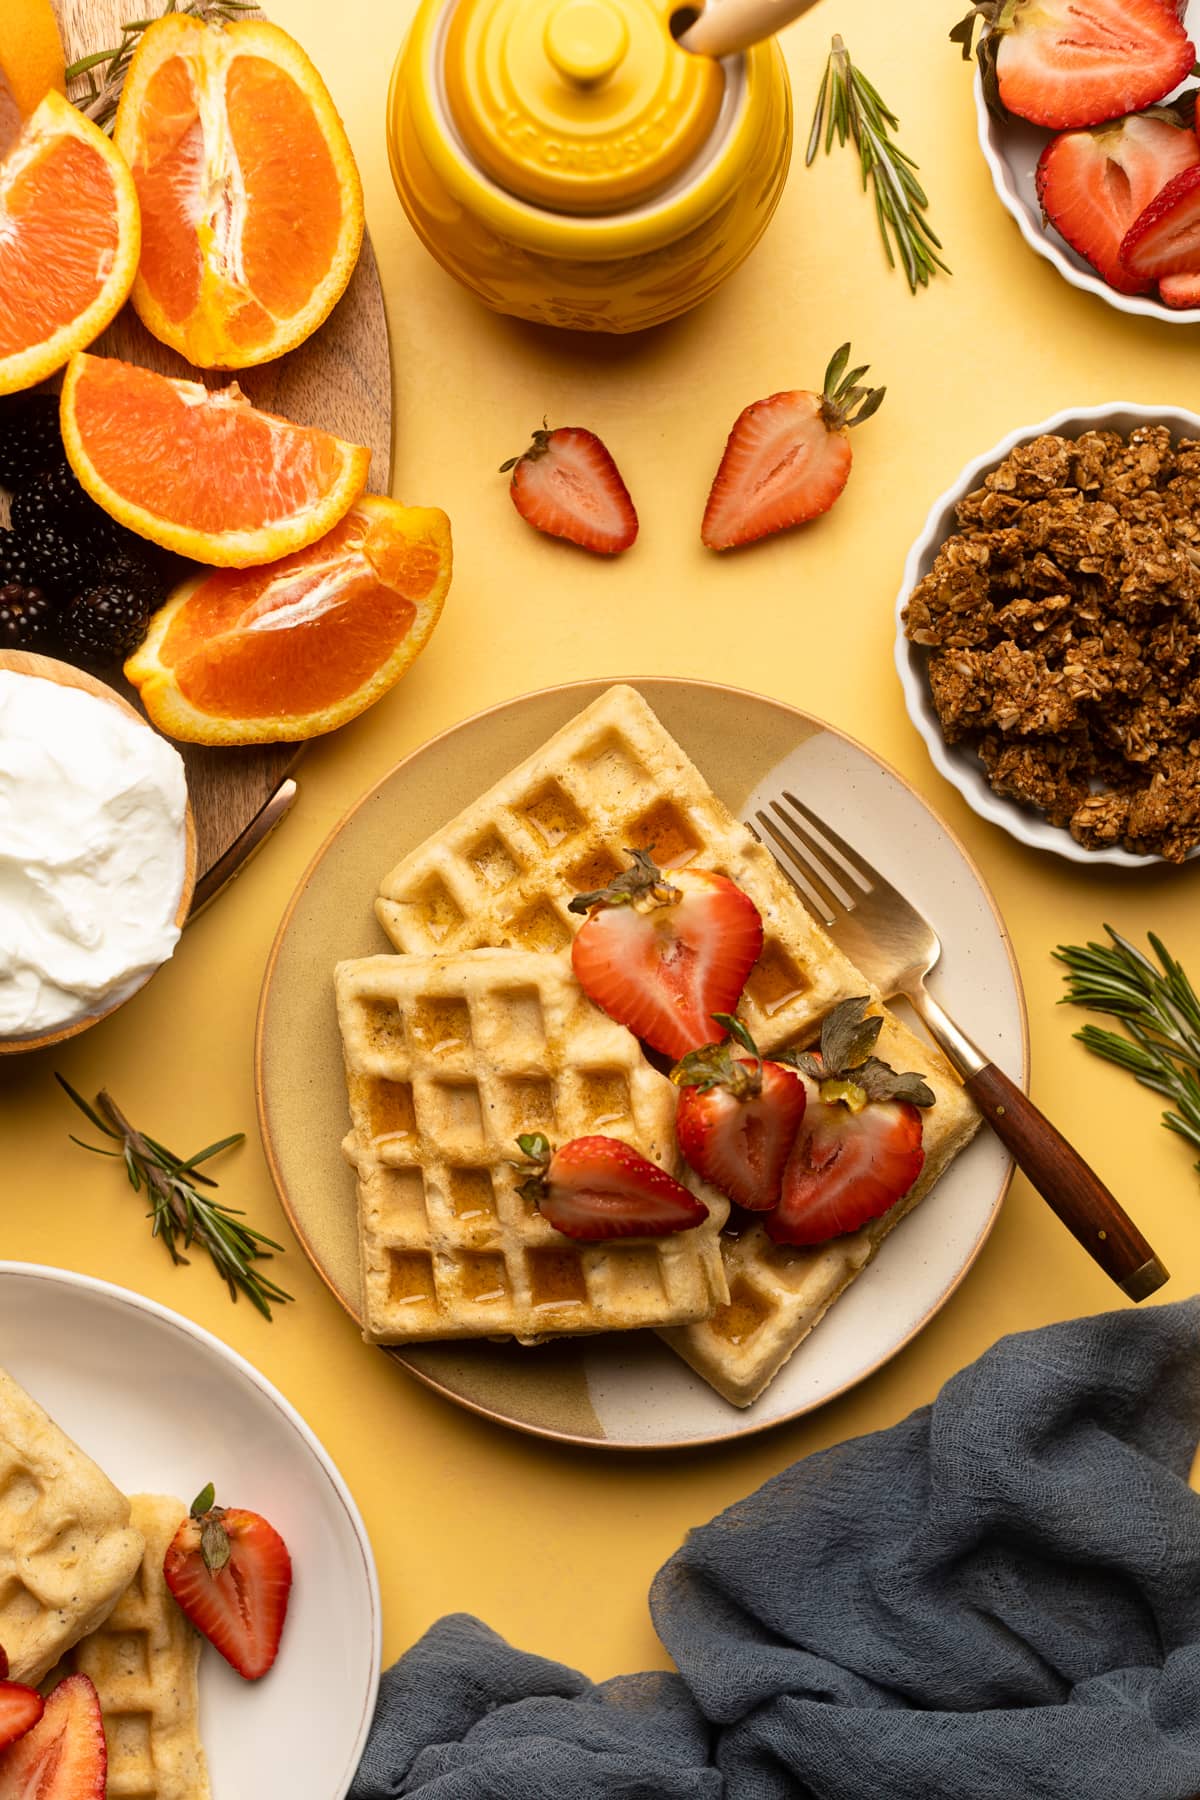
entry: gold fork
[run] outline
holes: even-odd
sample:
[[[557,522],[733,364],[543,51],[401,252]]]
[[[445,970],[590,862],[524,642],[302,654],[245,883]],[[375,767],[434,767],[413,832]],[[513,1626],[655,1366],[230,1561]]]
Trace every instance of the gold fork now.
[[[987,1121],[1043,1198],[1099,1265],[1135,1301],[1146,1298],[1168,1279],[1167,1271],[1141,1232],[1088,1164],[1022,1092],[957,1026],[923,984],[942,953],[939,937],[924,916],[866,860],[790,792],[784,791],[747,822],[758,837],[769,839],[777,860],[811,910],[819,911],[834,941],[885,999],[904,994],[951,1063]]]

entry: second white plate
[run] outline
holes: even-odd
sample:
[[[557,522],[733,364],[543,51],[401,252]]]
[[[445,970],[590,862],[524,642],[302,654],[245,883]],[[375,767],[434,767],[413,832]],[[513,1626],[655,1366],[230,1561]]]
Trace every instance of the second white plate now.
[[[123,1491],[171,1494],[188,1504],[210,1479],[221,1498],[264,1513],[283,1535],[293,1558],[294,1584],[279,1660],[262,1682],[246,1683],[207,1647],[200,1662],[201,1730],[216,1800],[344,1800],[357,1766],[374,1710],[381,1663],[381,1607],[373,1557],[361,1517],[339,1473],[314,1435],[280,1394],[246,1362],[196,1325],[132,1293],[84,1276],[32,1265],[0,1261],[0,1362]]]

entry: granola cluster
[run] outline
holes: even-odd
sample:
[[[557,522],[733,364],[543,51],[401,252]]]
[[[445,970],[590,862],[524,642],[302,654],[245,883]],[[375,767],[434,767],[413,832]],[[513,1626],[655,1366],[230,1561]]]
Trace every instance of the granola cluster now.
[[[958,531],[940,547],[933,568],[911,594],[903,616],[907,636],[930,650],[927,678],[946,741],[973,743],[996,793],[1034,807],[1089,849],[1115,844],[1178,862],[1200,841],[1200,441],[1172,442],[1168,429],[1155,425],[1125,435],[1097,430],[1072,441],[1048,434],[1019,447],[957,507]]]

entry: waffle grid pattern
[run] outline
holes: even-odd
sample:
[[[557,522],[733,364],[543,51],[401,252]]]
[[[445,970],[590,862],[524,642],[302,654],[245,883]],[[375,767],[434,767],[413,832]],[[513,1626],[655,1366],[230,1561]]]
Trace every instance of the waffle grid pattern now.
[[[731,1297],[707,1319],[663,1334],[665,1341],[732,1404],[746,1407],[762,1392],[841,1293],[869,1263],[890,1231],[923,1199],[956,1154],[966,1145],[980,1124],[978,1111],[939,1055],[887,1011],[876,1054],[898,1069],[921,1071],[935,1092],[937,1102],[924,1115],[925,1164],[915,1185],[889,1211],[858,1232],[811,1248],[775,1245],[761,1225],[751,1225],[738,1236],[723,1238],[723,1253]]]
[[[109,1800],[209,1800],[210,1788],[198,1730],[197,1670],[201,1641],[169,1593],[162,1571],[165,1553],[187,1510],[180,1501],[166,1497],[136,1496],[132,1500],[133,1520],[147,1541],[143,1562],[106,1623],[74,1649],[70,1666],[92,1679],[99,1697],[109,1755],[106,1792]]]
[[[0,1642],[8,1652],[11,1679],[36,1686],[72,1644],[108,1616],[143,1555],[142,1537],[130,1524],[130,1503],[13,1379],[0,1369]]]
[[[582,920],[567,910],[573,895],[603,886],[628,863],[627,849],[649,848],[662,868],[695,865],[728,875],[752,898],[764,919],[764,948],[747,985],[741,1013],[764,1051],[806,1036],[839,1000],[864,991],[862,978],[809,914],[771,856],[729,812],[634,688],[618,686],[608,690],[529,758],[399,863],[382,881],[376,913],[397,950],[412,953],[444,953],[489,945],[558,953],[568,947]]]
[[[581,993],[565,958],[517,951],[484,950],[443,957],[383,956],[338,965],[335,984],[353,1122],[344,1150],[358,1173],[365,1331],[368,1341],[390,1343],[459,1336],[514,1335],[521,1339],[695,1320],[727,1296],[717,1235],[727,1208],[709,1192],[710,1220],[696,1229],[663,1238],[580,1245],[555,1230],[517,1190],[529,1173],[519,1168],[518,1133],[541,1131],[555,1144],[596,1132],[621,1139],[675,1174],[674,1089],[646,1063],[632,1035],[603,1016]]]

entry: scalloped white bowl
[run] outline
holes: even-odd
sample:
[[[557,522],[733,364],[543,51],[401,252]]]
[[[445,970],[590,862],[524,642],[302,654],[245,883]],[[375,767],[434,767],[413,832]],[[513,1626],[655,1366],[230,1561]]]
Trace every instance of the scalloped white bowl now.
[[[927,675],[928,651],[905,638],[901,613],[913,589],[930,570],[940,545],[956,530],[955,506],[1019,445],[1049,432],[1073,439],[1098,426],[1127,432],[1140,425],[1164,423],[1175,437],[1200,437],[1200,416],[1181,409],[1113,402],[1098,406],[1062,411],[1034,425],[1019,428],[967,465],[955,482],[933,503],[923,529],[908,553],[896,609],[897,629],[895,658],[910,718],[922,736],[934,764],[977,813],[1029,847],[1049,851],[1084,865],[1103,865],[1129,868],[1170,866],[1159,856],[1137,855],[1115,846],[1091,851],[1077,844],[1065,827],[1055,827],[1035,812],[993,793],[975,751],[968,745],[946,743],[931,699]],[[1190,862],[1200,855],[1200,845],[1186,859]]]
[[[974,82],[979,142],[999,198],[1013,218],[1026,242],[1038,254],[1050,262],[1070,285],[1094,295],[1117,310],[1175,325],[1200,323],[1200,308],[1170,309],[1155,296],[1124,295],[1111,288],[1043,219],[1036,191],[1036,164],[1046,144],[1057,134],[1015,118],[1001,120],[990,112],[984,95],[982,81],[976,65]],[[1190,6],[1184,20],[1194,36],[1200,28],[1197,5]]]

